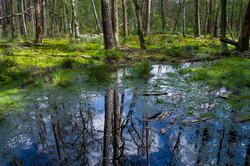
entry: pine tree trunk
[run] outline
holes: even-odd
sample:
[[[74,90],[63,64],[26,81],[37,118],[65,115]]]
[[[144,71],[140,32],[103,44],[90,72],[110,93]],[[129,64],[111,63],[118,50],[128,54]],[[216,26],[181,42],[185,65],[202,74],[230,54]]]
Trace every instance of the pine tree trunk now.
[[[207,33],[210,34],[211,32],[211,27],[210,29],[211,25],[212,11],[212,6],[213,0],[209,0],[209,9],[208,16],[207,29]]]
[[[19,26],[21,35],[24,35],[23,26],[22,16],[21,15],[17,17],[19,17],[19,23],[20,25]],[[17,5],[18,13],[21,13],[20,4],[19,5],[19,0],[16,0]]]
[[[162,20],[162,24],[163,32],[165,29],[165,25],[166,25],[164,13],[164,0],[161,0],[161,12]]]
[[[75,39],[79,39],[80,34],[79,33],[79,27],[77,19],[76,10],[76,0],[72,0],[72,16],[74,23],[75,37]]]
[[[209,8],[208,10],[209,6],[209,2],[208,1],[210,0],[206,0],[206,12],[205,16],[204,29],[204,37],[206,38],[207,29],[208,25],[208,12]]]
[[[143,38],[142,25],[141,12],[141,8],[139,4],[138,5],[138,0],[134,0],[135,8],[136,15],[137,19],[137,25],[138,23],[137,27],[138,33],[140,44],[140,46],[142,50],[146,49],[144,37]]]
[[[237,48],[236,46],[237,51],[247,51],[248,49],[249,43],[250,27],[250,0],[248,4],[248,5],[244,18],[243,23],[241,29],[241,33],[238,41]]]
[[[109,50],[114,49],[115,45],[114,40],[113,32],[111,20],[110,11],[109,0],[101,0],[102,14],[103,28],[105,48],[105,50]]]
[[[39,0],[36,0],[35,2],[36,4],[35,9],[36,7],[35,11],[36,21],[36,43],[42,43],[41,32],[41,27],[40,12],[40,5]]]
[[[181,1],[179,1],[179,9],[178,13],[174,27],[174,30],[173,30],[175,33],[176,29],[178,22],[181,11]]]
[[[147,0],[146,16],[146,24],[145,33],[145,37],[148,37],[149,36],[150,28],[150,21],[151,7],[151,0]]]
[[[226,31],[227,21],[226,8],[227,0],[221,0],[221,9],[222,7],[221,12],[221,38],[225,38],[226,36]],[[221,42],[221,53],[223,53],[227,52],[228,48],[227,50],[227,44],[225,42]]]
[[[94,0],[91,0],[93,8],[93,11],[95,16],[97,27],[99,32],[101,32],[101,30],[98,18],[97,13],[95,7]]]
[[[126,4],[126,0],[122,0],[123,8],[123,35],[126,37],[128,37],[127,22],[127,17]]]
[[[183,37],[186,37],[185,32],[186,25],[185,16],[185,0],[183,0]]]
[[[4,19],[3,20],[3,36],[9,35],[8,34],[7,19],[8,18],[6,18]],[[6,16],[7,15],[6,10],[6,5],[5,0],[2,0],[2,6],[3,12],[3,16]]]
[[[118,30],[118,0],[112,0],[112,22],[113,30],[115,45],[118,45],[119,41]]]
[[[195,0],[195,37],[199,37],[200,35],[200,22],[199,7],[199,0]]]
[[[15,30],[15,22],[14,17],[11,17],[11,21],[12,33],[12,37],[14,38],[16,33]],[[12,15],[15,13],[14,10],[14,0],[10,0],[11,7],[11,11]]]
[[[54,0],[53,10],[52,17],[52,23],[51,36],[54,37],[55,29],[55,16],[56,4],[56,0]]]
[[[239,37],[238,33],[239,35],[239,32],[241,25],[242,11],[243,4],[243,0],[242,0],[240,6],[240,12],[239,17],[238,21],[239,19],[237,30],[237,37],[238,35]]]
[[[103,157],[103,166],[109,166],[109,160],[110,142],[110,137],[111,127],[111,123],[113,108],[113,90],[109,90],[106,92],[105,99],[105,114],[104,131],[104,140]],[[106,3],[108,3],[108,0],[106,0]],[[111,22],[111,17],[110,20]]]
[[[46,14],[46,4],[45,0],[42,0],[42,24],[43,32],[43,36],[47,36],[47,28],[46,19],[47,21]]]
[[[213,37],[218,38],[218,31],[219,23],[220,13],[221,7],[221,3],[220,1],[217,9],[215,24],[214,26]]]
[[[67,31],[67,22],[66,17],[65,4],[63,7],[63,15],[64,29],[64,33],[68,32]]]

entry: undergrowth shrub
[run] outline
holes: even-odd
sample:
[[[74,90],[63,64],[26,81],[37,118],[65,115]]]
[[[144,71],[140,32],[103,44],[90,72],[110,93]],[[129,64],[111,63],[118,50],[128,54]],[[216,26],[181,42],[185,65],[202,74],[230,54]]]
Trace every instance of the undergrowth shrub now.
[[[134,75],[136,77],[142,78],[146,79],[153,76],[154,75],[150,74],[150,72],[153,68],[150,62],[151,61],[143,61],[138,63],[137,63],[135,67],[134,67],[132,71],[132,75]]]
[[[193,71],[190,69],[179,69],[177,72],[182,75],[184,75],[191,72]]]
[[[155,45],[156,43],[155,37],[154,39],[152,36],[149,36],[145,38],[145,44],[150,45]]]
[[[72,83],[69,76],[67,75],[65,71],[61,70],[59,70],[53,73],[53,82],[55,86],[66,87],[71,85]]]
[[[86,71],[87,78],[87,82],[94,83],[102,83],[110,80],[111,76],[110,78],[110,70],[108,66],[106,65],[95,65],[93,64],[89,66]]]

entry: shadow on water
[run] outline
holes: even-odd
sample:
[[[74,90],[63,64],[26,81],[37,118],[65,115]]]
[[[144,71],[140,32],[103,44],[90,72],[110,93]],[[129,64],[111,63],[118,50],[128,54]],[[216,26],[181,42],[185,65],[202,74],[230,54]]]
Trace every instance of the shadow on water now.
[[[211,88],[199,82],[194,83],[187,81],[189,74],[179,76],[178,69],[203,65],[199,63],[195,64],[186,63],[173,65],[153,65],[152,73],[154,77],[146,81],[129,80],[122,77],[129,73],[129,69],[122,69],[112,75],[116,78],[114,84],[108,85],[101,90],[97,88],[80,88],[77,93],[58,93],[48,92],[36,98],[36,103],[31,104],[26,107],[27,111],[23,114],[15,115],[8,115],[5,122],[1,124],[0,145],[1,145],[0,156],[1,165],[110,165],[170,165],[249,165],[250,147],[249,122],[234,123],[229,117],[231,106],[225,99],[211,97],[207,94]],[[165,73],[172,72],[171,76]]]

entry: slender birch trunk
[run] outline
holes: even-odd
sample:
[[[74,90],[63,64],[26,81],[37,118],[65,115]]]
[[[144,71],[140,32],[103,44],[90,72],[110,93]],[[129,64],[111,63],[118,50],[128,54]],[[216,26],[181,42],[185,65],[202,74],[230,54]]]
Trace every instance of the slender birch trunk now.
[[[180,15],[181,11],[181,1],[179,1],[179,9],[176,21],[174,27],[174,31],[173,29],[174,33],[176,30],[176,26],[177,26]]]
[[[73,36],[72,25],[71,27],[72,23],[71,25],[71,19],[69,18],[69,14],[67,6],[67,2],[68,1],[64,0],[64,5],[66,13],[66,14],[68,21],[68,26],[70,34],[70,38],[74,37]]]
[[[72,16],[74,23],[75,37],[75,39],[79,39],[80,34],[79,33],[79,28],[77,19],[76,10],[76,0],[72,0]]]
[[[22,20],[22,16],[20,16],[22,15],[18,16],[19,20],[19,27],[20,29],[19,28],[21,35],[24,35],[23,26]],[[19,5],[19,0],[16,0],[17,5],[18,13],[21,13],[20,4]]]
[[[26,39],[27,37],[27,31],[25,19],[24,15],[23,13],[22,16],[23,21],[24,33]],[[21,8],[22,14],[23,12],[24,11],[23,4],[23,0],[21,0]]]
[[[122,0],[123,10],[123,35],[126,37],[128,37],[127,22],[127,17],[126,4],[126,0]]]
[[[94,0],[91,0],[93,8],[93,11],[95,16],[97,27],[99,32],[101,32],[101,30],[98,18],[97,13],[95,7]]]
[[[148,37],[149,36],[150,28],[150,21],[151,7],[151,0],[147,0],[146,15],[146,22],[145,33],[145,37]]]
[[[44,0],[42,0],[42,24],[43,32],[43,36],[47,36],[47,28],[46,19],[47,21],[46,14],[46,1]]]

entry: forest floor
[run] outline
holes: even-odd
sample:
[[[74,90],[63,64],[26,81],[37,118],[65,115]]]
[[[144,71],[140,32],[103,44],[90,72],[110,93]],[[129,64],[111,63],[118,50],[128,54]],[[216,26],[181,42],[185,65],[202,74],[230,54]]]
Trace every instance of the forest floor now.
[[[79,73],[83,74],[81,69],[87,69],[89,65],[94,64],[102,65],[103,64],[109,64],[110,69],[114,70],[118,67],[134,66],[138,61],[149,60],[153,63],[159,64],[164,63],[192,62],[201,61],[209,61],[217,59],[225,59],[218,63],[198,69],[180,70],[179,74],[194,73],[193,81],[202,80],[208,80],[208,83],[213,86],[225,86],[233,89],[237,92],[246,87],[250,86],[250,81],[249,77],[250,71],[250,61],[248,60],[250,53],[237,53],[234,46],[228,45],[229,51],[223,55],[219,53],[220,49],[220,42],[218,39],[200,38],[194,38],[191,36],[184,37],[169,35],[152,35],[146,39],[147,50],[141,52],[139,41],[137,36],[132,36],[120,39],[120,45],[114,50],[110,51],[106,51],[102,48],[104,44],[102,35],[84,35],[77,44],[70,44],[69,40],[59,39],[43,39],[42,45],[34,45],[30,40],[16,40],[11,43],[8,41],[2,41],[0,49],[0,110],[3,117],[3,112],[12,110],[20,107],[24,104],[16,102],[28,95],[30,90],[38,91],[56,88],[65,88],[66,91],[72,91],[74,86],[71,80],[79,80]],[[240,98],[249,98],[249,89],[243,93],[238,93],[240,96],[233,99],[233,103]]]

